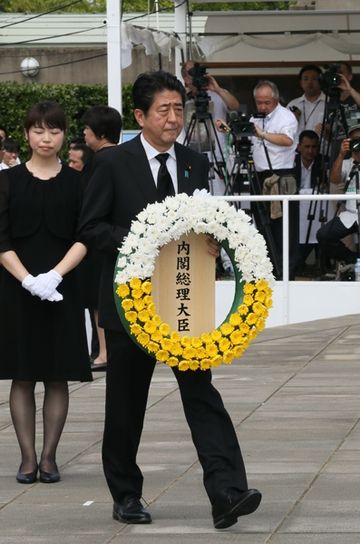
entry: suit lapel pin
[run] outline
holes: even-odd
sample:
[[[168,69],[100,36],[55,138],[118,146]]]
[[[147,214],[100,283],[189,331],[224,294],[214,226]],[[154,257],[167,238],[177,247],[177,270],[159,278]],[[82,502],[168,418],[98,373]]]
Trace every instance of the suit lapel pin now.
[[[191,169],[191,165],[190,165],[186,167],[185,170],[185,178],[189,178],[190,177]]]

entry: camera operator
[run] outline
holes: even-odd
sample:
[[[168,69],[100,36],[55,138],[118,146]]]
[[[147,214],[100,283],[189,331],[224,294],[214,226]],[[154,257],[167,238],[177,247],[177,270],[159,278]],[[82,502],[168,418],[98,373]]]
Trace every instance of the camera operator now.
[[[226,119],[227,113],[231,110],[235,110],[239,109],[240,105],[236,97],[224,88],[220,87],[215,78],[211,75],[207,73],[205,67],[192,61],[188,61],[183,64],[181,71],[184,82],[187,92],[187,99],[185,104],[184,117],[184,130],[180,136],[179,141],[183,142],[192,116],[196,110],[198,100],[203,101],[202,108],[210,113],[213,119]],[[201,152],[206,152],[210,151],[208,134],[212,135],[212,127],[207,119],[208,133],[203,123],[198,124],[192,135],[192,139],[189,143],[189,147]],[[216,159],[222,161],[221,154],[215,139],[211,142],[214,146]],[[218,140],[223,152],[225,143],[225,134],[218,133]],[[223,193],[224,184],[217,179],[218,186],[214,192]]]
[[[318,65],[309,64],[302,67],[299,73],[299,83],[303,91],[303,95],[290,101],[287,106],[294,114],[298,121],[298,131],[299,135],[303,130],[313,130],[319,134],[321,133],[321,129],[324,118],[325,102],[326,96],[321,90],[319,78],[322,72]]]
[[[354,263],[357,257],[356,253],[352,251],[343,243],[342,239],[348,235],[358,232],[358,223],[357,202],[352,200],[345,202],[345,210],[321,227],[317,233],[317,237],[324,257],[331,257],[346,263]],[[331,168],[329,178],[331,183],[338,184],[345,183],[345,193],[356,193],[359,189],[357,185],[359,175],[360,153],[360,124],[352,126],[349,130],[349,137],[342,141],[339,153]],[[350,152],[352,157],[347,158]]]
[[[294,163],[297,144],[297,135],[298,123],[293,113],[279,104],[279,92],[277,87],[272,81],[262,80],[255,87],[253,93],[258,114],[265,114],[265,118],[259,119],[254,116],[249,120],[254,123],[256,136],[252,137],[254,165],[262,187],[266,178],[271,178],[275,173],[280,177],[280,185],[283,178],[289,185],[296,187],[294,172]],[[282,263],[282,217],[270,218],[270,226],[276,247],[278,263]],[[295,244],[293,240],[295,235],[293,231],[294,223],[292,216],[293,207],[290,205],[290,230],[289,234],[290,244],[290,252],[289,259],[290,265],[289,278],[293,277],[295,262]]]

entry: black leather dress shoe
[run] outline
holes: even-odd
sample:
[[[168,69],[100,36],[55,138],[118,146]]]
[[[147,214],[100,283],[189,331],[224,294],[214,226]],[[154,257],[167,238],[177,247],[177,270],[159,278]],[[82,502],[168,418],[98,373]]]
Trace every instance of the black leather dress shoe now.
[[[27,484],[32,484],[37,481],[37,478],[38,466],[33,472],[29,473],[22,473],[20,470],[21,466],[17,472],[16,479],[18,483]]]
[[[107,362],[101,363],[94,363],[94,361],[91,365],[91,371],[94,372],[100,371],[102,372],[106,371],[107,367]]]
[[[124,523],[131,524],[148,524],[152,522],[151,514],[145,510],[142,505],[139,499],[135,497],[126,497],[122,502],[118,503],[114,502],[113,513],[113,519]]]
[[[255,489],[250,489],[243,492],[226,494],[213,504],[212,512],[215,529],[223,529],[234,525],[237,521],[238,517],[252,513],[258,508],[262,497],[260,492]]]
[[[39,478],[40,482],[45,483],[55,483],[61,480],[60,475],[60,474],[56,466],[56,469],[52,472],[48,472],[44,471],[40,468],[39,467],[40,476]]]

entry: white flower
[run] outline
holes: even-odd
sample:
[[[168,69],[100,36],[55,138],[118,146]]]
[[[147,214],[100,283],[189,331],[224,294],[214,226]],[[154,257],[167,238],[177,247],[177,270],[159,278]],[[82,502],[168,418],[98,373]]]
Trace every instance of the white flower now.
[[[132,222],[130,231],[120,249],[120,254],[117,262],[116,283],[125,283],[133,277],[144,279],[152,276],[154,270],[156,257],[159,253],[159,248],[193,231],[197,233],[210,234],[220,242],[227,242],[233,253],[234,264],[245,281],[255,281],[259,279],[273,280],[272,266],[268,256],[265,241],[252,224],[248,215],[226,202],[210,195],[206,190],[195,190],[192,197],[182,193],[172,197],[167,197],[163,202],[150,204],[142,211],[138,215],[136,220]]]

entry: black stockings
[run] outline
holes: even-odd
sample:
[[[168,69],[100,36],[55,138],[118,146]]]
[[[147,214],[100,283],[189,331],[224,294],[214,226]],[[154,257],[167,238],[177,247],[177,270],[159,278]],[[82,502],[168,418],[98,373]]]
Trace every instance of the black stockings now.
[[[35,382],[19,381],[13,380],[10,395],[10,407],[11,415],[21,452],[22,463],[21,464],[21,472],[26,473],[32,472],[37,467],[37,460],[35,448],[35,418],[36,408],[34,391],[35,387]],[[54,471],[56,464],[56,451],[67,416],[69,399],[68,390],[68,386],[66,382],[44,382],[45,389],[43,407],[43,449],[41,455],[40,462],[42,470],[49,472]]]

